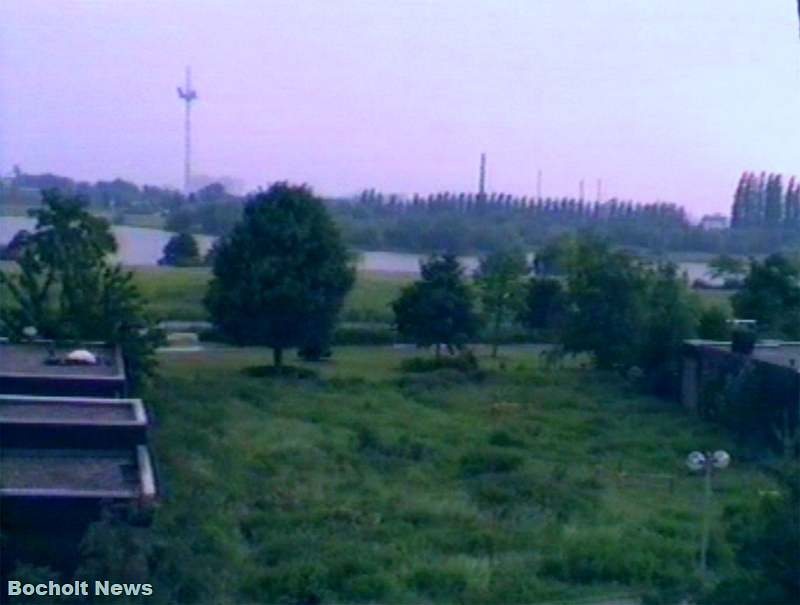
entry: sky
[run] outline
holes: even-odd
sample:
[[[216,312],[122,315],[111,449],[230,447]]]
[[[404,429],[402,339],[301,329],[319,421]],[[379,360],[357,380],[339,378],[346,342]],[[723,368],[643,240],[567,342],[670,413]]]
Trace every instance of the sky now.
[[[369,188],[402,193],[476,190],[480,152],[488,154],[488,190],[531,196],[541,169],[543,195],[577,195],[581,178],[591,200],[601,178],[604,197],[681,203],[694,215],[728,209],[738,177],[746,170],[800,174],[800,43],[795,0],[157,0],[3,0],[0,4],[0,173],[7,174],[15,164],[30,173],[52,172],[86,180],[125,178],[135,182],[181,187],[183,170],[183,106],[175,92],[190,64],[199,99],[193,106],[193,172],[239,179],[249,189],[278,180],[307,183],[324,195],[345,195]]]

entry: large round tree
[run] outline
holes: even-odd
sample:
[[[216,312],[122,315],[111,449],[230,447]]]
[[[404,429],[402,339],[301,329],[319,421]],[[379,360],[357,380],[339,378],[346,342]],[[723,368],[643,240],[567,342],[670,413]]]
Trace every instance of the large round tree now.
[[[272,347],[275,366],[281,366],[284,350],[291,348],[316,348],[328,342],[345,296],[354,283],[355,273],[339,233],[323,204],[308,188],[279,183],[252,197],[245,207],[243,218],[229,235],[219,243],[214,263],[214,272],[205,301],[214,323],[223,334],[238,344]]]

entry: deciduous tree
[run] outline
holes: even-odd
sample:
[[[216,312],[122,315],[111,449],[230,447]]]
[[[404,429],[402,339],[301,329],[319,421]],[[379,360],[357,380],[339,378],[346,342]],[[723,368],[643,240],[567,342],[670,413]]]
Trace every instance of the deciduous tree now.
[[[474,309],[472,290],[464,278],[463,269],[454,255],[434,255],[421,265],[421,279],[405,287],[398,298],[392,305],[395,315],[395,323],[400,334],[409,338],[420,347],[435,346],[437,358],[440,354],[440,345],[444,344],[451,352],[467,343],[477,332],[479,325],[479,319]]]
[[[42,338],[75,341],[103,341],[120,345],[129,375],[135,387],[155,368],[154,349],[161,341],[161,335],[145,312],[144,303],[132,280],[132,274],[109,262],[108,255],[116,251],[116,243],[107,221],[89,214],[82,199],[50,190],[43,193],[43,207],[36,212],[37,225],[19,260],[19,272],[0,273],[0,285],[10,296],[0,299],[0,321],[12,338],[22,338],[26,326],[34,327]]]
[[[201,260],[198,246],[195,238],[189,233],[184,232],[172,236],[163,249],[163,255],[159,262],[160,265],[174,266],[192,266],[200,264]]]
[[[278,183],[251,198],[245,207],[244,215],[231,234],[220,241],[215,254],[213,276],[205,301],[214,323],[230,339],[239,344],[268,346],[273,349],[274,366],[281,366],[285,349],[310,347],[329,341],[345,296],[354,283],[355,273],[339,233],[322,203],[307,187]]]
[[[475,276],[477,284],[480,290],[483,310],[490,326],[492,347],[492,357],[496,357],[498,349],[501,330],[504,324],[519,307],[524,284],[524,278],[529,270],[525,255],[520,249],[504,249],[492,253],[482,258]]]
[[[800,338],[800,270],[786,255],[774,254],[761,261],[754,259],[750,261],[749,272],[745,278],[741,289],[732,298],[733,307],[738,317],[757,320],[760,330],[767,334],[794,339]]]

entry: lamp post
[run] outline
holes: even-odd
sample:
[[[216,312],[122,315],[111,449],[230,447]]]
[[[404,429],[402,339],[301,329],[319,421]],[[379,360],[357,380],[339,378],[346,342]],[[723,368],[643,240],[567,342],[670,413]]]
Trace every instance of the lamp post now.
[[[707,562],[707,555],[709,540],[712,486],[711,478],[714,469],[722,470],[730,464],[730,455],[721,449],[714,452],[707,452],[693,451],[687,456],[686,465],[692,472],[704,472],[704,490],[703,521],[700,551],[700,575],[704,582],[706,578]]]

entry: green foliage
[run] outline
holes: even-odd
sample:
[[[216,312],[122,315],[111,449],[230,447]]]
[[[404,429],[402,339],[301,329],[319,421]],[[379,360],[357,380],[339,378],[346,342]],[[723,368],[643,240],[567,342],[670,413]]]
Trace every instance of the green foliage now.
[[[116,243],[106,221],[88,214],[80,197],[66,197],[55,191],[43,193],[43,207],[36,212],[37,226],[19,261],[20,271],[16,273],[0,273],[0,285],[11,297],[3,297],[0,313],[0,322],[13,339],[21,339],[26,326],[34,326],[40,337],[60,341],[102,341],[119,345],[124,355],[128,375],[135,388],[153,372],[155,365],[154,350],[161,342],[162,336],[144,312],[144,304],[130,272],[108,262],[107,255],[116,250]]]
[[[26,246],[30,241],[31,235],[28,231],[23,229],[16,233],[8,244],[4,246],[0,246],[0,260],[11,261],[18,261],[21,257]]]
[[[34,584],[46,584],[52,580],[59,583],[64,581],[59,572],[48,566],[39,566],[26,563],[22,563],[14,566],[7,577],[17,579],[26,583]],[[22,605],[69,605],[70,601],[74,602],[73,598],[57,595],[36,595],[30,596],[18,595],[10,599],[11,602],[18,603]],[[5,597],[6,586],[4,586],[1,593]]]
[[[698,322],[698,336],[703,339],[710,340],[725,341],[730,340],[731,336],[730,316],[725,307],[717,304],[713,304],[706,307],[701,311]]]
[[[559,334],[566,316],[568,307],[568,298],[561,281],[551,278],[543,278],[533,277],[527,282],[523,296],[523,303],[518,313],[517,319],[524,327],[533,332],[550,336]]]
[[[780,254],[773,254],[762,261],[751,259],[749,271],[743,282],[743,286],[732,298],[733,307],[738,318],[757,320],[759,329],[766,334],[791,339],[800,339],[800,269],[787,256]]]
[[[357,199],[330,201],[332,212],[354,246],[364,249],[387,249],[426,252],[445,250],[458,254],[503,250],[511,243],[528,248],[537,248],[563,234],[587,229],[622,245],[660,249],[696,249],[714,251],[731,244],[718,233],[711,234],[689,224],[682,209],[672,204],[639,204],[618,200],[594,204],[574,199],[522,198],[506,194],[493,194],[481,199],[462,193],[445,193],[423,197],[416,196],[408,203],[369,189]]]
[[[479,325],[479,319],[473,308],[473,294],[463,275],[463,270],[455,256],[447,254],[442,256],[433,255],[421,265],[421,279],[405,287],[396,301],[391,304],[395,314],[395,322],[399,333],[421,347],[429,347],[435,344],[438,357],[440,344],[444,344],[451,352],[462,347],[476,335]]]
[[[797,464],[780,469],[781,489],[754,495],[737,505],[727,507],[724,516],[724,524],[739,566],[729,573],[699,601],[705,605],[735,603],[746,605],[766,604],[783,605],[793,605],[800,602],[800,518],[800,473]]]
[[[568,310],[562,333],[563,345],[568,352],[591,352],[599,368],[615,369],[644,376],[644,381],[639,380],[655,393],[667,396],[677,396],[680,351],[684,340],[694,335],[696,327],[696,303],[683,279],[678,277],[676,265],[668,264],[653,267],[642,263],[624,252],[611,249],[607,244],[594,239],[583,238],[578,241],[567,279]]]
[[[214,323],[234,342],[251,345],[266,345],[273,349],[275,364],[280,366],[283,349],[295,347],[324,351],[328,345],[345,296],[354,283],[355,273],[349,263],[349,257],[336,228],[322,204],[307,188],[276,184],[266,192],[256,195],[246,206],[243,220],[219,246],[214,263],[214,277],[209,286],[206,303]]]
[[[112,582],[123,583],[147,583],[149,579],[149,558],[153,556],[154,546],[150,532],[144,527],[137,525],[134,518],[125,519],[115,516],[106,510],[100,520],[92,524],[83,539],[81,546],[81,554],[80,565],[75,577],[89,580],[92,585],[95,580],[103,581],[113,578]]]
[[[523,285],[523,279],[529,271],[524,253],[517,249],[504,249],[490,254],[481,258],[479,267],[475,275],[475,280],[481,294],[482,308],[491,331],[490,338],[492,345],[492,355],[496,358],[499,345],[501,330],[508,319],[519,308]]]
[[[708,264],[711,276],[716,279],[737,279],[741,277],[746,273],[747,269],[746,263],[742,259],[725,254],[721,254],[711,259]]]
[[[684,340],[693,336],[696,324],[695,306],[685,282],[678,277],[676,265],[669,264],[660,266],[646,273],[645,312],[642,325],[637,335],[640,344],[636,357],[636,363],[647,375],[650,389],[657,394],[668,396],[677,396],[680,379],[680,354]]]
[[[575,236],[571,235],[562,235],[549,241],[536,252],[534,260],[534,269],[537,275],[544,276],[564,275],[567,271],[572,262],[573,256],[576,250],[577,243]]]
[[[194,218],[191,209],[187,207],[179,207],[170,212],[166,219],[164,226],[166,230],[180,233],[190,230],[194,224]]]
[[[613,250],[606,244],[595,239],[584,238],[578,242],[567,279],[570,304],[563,331],[563,340],[566,350],[574,352],[590,351],[593,355],[599,368],[627,367],[636,363],[639,328],[645,324],[646,302],[646,280],[638,261],[624,252]]]
[[[688,544],[681,545],[664,541],[655,533],[644,528],[629,528],[621,532],[600,528],[586,530],[580,534],[564,536],[558,553],[549,555],[543,565],[545,574],[567,581],[582,583],[617,581],[623,584],[637,584],[652,587],[685,585],[692,575],[693,552]]]
[[[199,265],[201,261],[198,245],[194,237],[190,233],[183,232],[172,236],[163,249],[163,255],[157,264],[161,265],[185,267]]]

